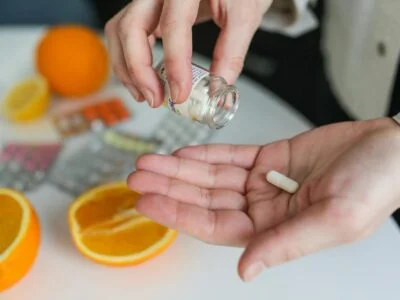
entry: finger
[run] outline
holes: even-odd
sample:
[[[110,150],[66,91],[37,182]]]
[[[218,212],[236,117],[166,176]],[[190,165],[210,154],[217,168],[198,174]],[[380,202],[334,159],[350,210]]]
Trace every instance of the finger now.
[[[152,66],[152,53],[148,38],[157,26],[162,7],[162,3],[159,1],[138,0],[133,2],[122,18],[120,24],[120,38],[127,67],[131,82],[135,85],[144,96],[151,107],[159,107],[162,103],[162,88],[158,77]]]
[[[179,157],[207,162],[213,164],[228,164],[233,165],[244,168],[248,168],[252,167],[257,156],[260,150],[260,146],[240,145],[212,145],[190,146],[179,149],[173,153]]]
[[[208,209],[215,210],[227,209],[238,210],[244,210],[246,207],[246,199],[242,194],[229,190],[224,190],[220,189],[214,190],[205,189],[185,182],[180,180],[157,174],[146,171],[137,171],[129,176],[128,180],[128,184],[131,189],[143,194],[157,194],[169,197],[177,200],[183,203],[191,204]]]
[[[252,39],[259,25],[258,19],[255,17],[260,13],[249,10],[251,9],[249,8],[237,6],[232,9],[232,13],[228,15],[227,22],[222,27],[214,49],[212,64],[210,68],[211,72],[221,76],[227,80],[230,84],[234,83],[243,68],[245,57]]]
[[[131,84],[127,84],[126,87],[130,92],[133,96],[134,98],[137,102],[141,102],[145,101],[145,99],[142,93],[140,93],[134,84],[130,83]]]
[[[123,55],[122,48],[119,39],[117,35],[109,36],[110,43],[109,50],[112,61],[112,67],[114,72],[119,79],[122,83],[128,90],[135,100],[141,103],[144,99],[144,96],[139,91],[135,85],[131,82],[126,65],[125,59]]]
[[[211,18],[211,14],[209,10],[209,9],[210,8],[201,10],[202,5],[200,5],[199,13],[198,14],[196,19],[195,24],[199,24],[210,20]],[[155,30],[154,29],[153,35],[157,38],[161,38],[162,36],[160,25],[159,24]],[[203,2],[200,3],[208,3],[203,1]],[[208,6],[208,4],[206,5]]]
[[[159,38],[163,37],[162,36],[160,25],[158,25],[154,31],[153,33],[155,37]]]
[[[240,277],[245,281],[249,281],[256,277],[265,268],[270,267],[287,262],[326,248],[336,245],[341,238],[338,234],[337,224],[331,221],[332,217],[328,212],[326,202],[319,202],[305,211],[286,221],[274,228],[262,233],[250,242],[240,260],[238,269]]]
[[[153,154],[149,154],[141,157],[137,162],[137,170],[144,170],[181,180],[186,182],[203,188],[224,189],[229,189],[241,193],[245,191],[245,185],[248,175],[248,171],[240,167],[225,165],[213,165],[203,162],[187,159],[171,156],[166,156]]]
[[[133,97],[137,102],[141,102],[145,101],[143,94],[140,93],[136,86],[132,83],[126,83],[125,86],[131,94]]]
[[[212,15],[209,1],[201,1],[199,7],[197,16],[196,21],[195,23],[198,24],[205,22],[211,19]]]
[[[211,20],[211,12],[210,7],[208,1],[201,1],[199,7],[198,13],[196,19],[195,24],[199,24],[203,22],[205,22]],[[153,33],[157,38],[161,38],[162,36],[161,27],[160,29],[160,24],[159,24]]]
[[[160,20],[160,27],[162,35],[165,56],[164,61],[167,73],[167,77],[171,93],[171,97],[175,102],[180,103],[186,100],[190,94],[192,79],[191,68],[192,46],[192,27],[195,22],[199,6],[200,0],[183,1],[181,0],[165,0]]]
[[[148,39],[150,47],[153,47],[156,41],[156,38],[155,34],[153,34],[149,36]]]
[[[171,198],[160,195],[150,195],[145,195],[137,202],[136,207],[140,213],[152,219],[158,223],[173,229],[184,232],[189,235],[208,243],[233,246],[242,246],[247,244],[249,238],[253,232],[253,226],[251,221],[244,212],[236,210],[223,210],[213,211],[193,205],[180,202]]]
[[[107,23],[105,27],[105,34],[107,42],[108,47],[108,51],[111,59],[113,72],[127,88],[131,83],[126,64],[120,41],[118,35],[118,29],[117,27],[121,17],[125,10],[126,9],[122,10],[109,21]]]
[[[132,83],[129,76],[127,67],[120,40],[118,36],[118,29],[117,25],[127,8],[125,7],[106,24],[105,28],[105,32],[108,48],[112,63],[112,68],[115,74],[123,84],[129,91],[134,98],[139,102],[144,101],[144,97],[139,91],[136,86]]]

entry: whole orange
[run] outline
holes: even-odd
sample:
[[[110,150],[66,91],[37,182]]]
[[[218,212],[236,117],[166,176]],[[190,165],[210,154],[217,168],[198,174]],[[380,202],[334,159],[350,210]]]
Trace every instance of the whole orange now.
[[[108,77],[109,71],[109,65],[108,54],[105,46],[100,38],[95,31],[87,27],[79,25],[57,25],[49,28],[37,45],[36,54],[36,67],[39,73],[46,78],[52,91],[64,97],[79,97],[86,96],[100,89],[105,83]]]

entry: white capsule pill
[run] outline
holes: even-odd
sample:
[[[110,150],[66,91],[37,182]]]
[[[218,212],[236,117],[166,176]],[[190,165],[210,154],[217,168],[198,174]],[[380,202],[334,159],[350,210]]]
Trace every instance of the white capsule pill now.
[[[280,173],[276,171],[271,171],[266,174],[266,178],[268,182],[285,191],[289,193],[294,193],[298,190],[299,184],[295,181]]]

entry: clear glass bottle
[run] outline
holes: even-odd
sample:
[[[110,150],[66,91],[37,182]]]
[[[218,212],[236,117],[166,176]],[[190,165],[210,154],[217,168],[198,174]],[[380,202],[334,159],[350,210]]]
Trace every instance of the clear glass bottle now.
[[[238,108],[239,100],[239,93],[235,86],[227,84],[226,80],[219,76],[212,74],[207,70],[195,64],[192,64],[192,89],[189,98],[184,102],[180,104],[176,104],[171,97],[168,84],[166,70],[162,61],[157,65],[156,70],[163,84],[164,90],[164,97],[165,105],[169,107],[174,112],[198,122],[207,125],[213,129],[219,129],[225,126],[234,116]]]

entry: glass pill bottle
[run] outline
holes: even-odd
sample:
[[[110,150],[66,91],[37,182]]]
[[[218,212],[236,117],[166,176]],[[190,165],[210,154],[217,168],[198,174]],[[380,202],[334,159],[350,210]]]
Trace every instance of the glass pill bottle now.
[[[239,98],[239,94],[236,87],[227,83],[225,79],[219,76],[212,74],[205,69],[195,64],[192,64],[192,87],[191,92],[187,100],[181,104],[176,104],[171,97],[168,83],[166,69],[162,60],[157,66],[156,70],[162,82],[164,90],[164,105],[174,112],[198,122],[207,125],[212,129],[219,129],[225,126],[234,116],[238,108]]]

